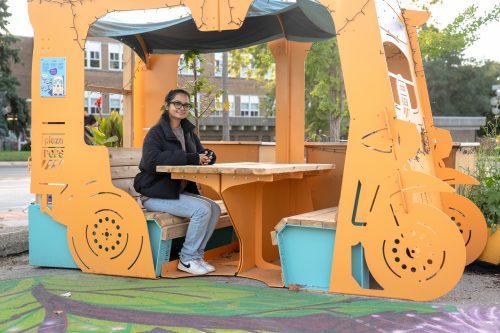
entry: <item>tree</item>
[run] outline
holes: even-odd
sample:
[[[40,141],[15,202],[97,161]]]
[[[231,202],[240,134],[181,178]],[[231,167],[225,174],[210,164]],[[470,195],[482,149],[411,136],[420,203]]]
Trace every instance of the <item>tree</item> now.
[[[217,87],[210,84],[208,78],[203,76],[205,59],[196,51],[190,51],[184,54],[184,63],[183,68],[186,68],[192,71],[193,75],[193,80],[184,82],[184,86],[182,88],[186,89],[191,95],[193,99],[193,109],[190,115],[194,118],[197,134],[200,138],[200,123],[202,118],[209,116],[212,112],[216,111],[216,100],[222,95],[222,91],[216,89]]]
[[[8,10],[7,0],[0,0],[0,93],[3,93],[3,102],[0,108],[0,137],[8,136],[9,130],[14,132],[19,139],[20,134],[25,134],[27,128],[29,124],[29,119],[28,108],[25,100],[21,98],[17,95],[16,89],[19,84],[16,78],[12,75],[11,66],[11,62],[18,63],[20,60],[17,49],[13,48],[13,44],[18,40],[7,31],[8,19],[11,15]]]
[[[330,40],[314,43],[310,51],[306,60],[305,80],[306,100],[306,133],[309,139],[313,141],[326,140],[335,142],[340,141],[342,120],[348,114],[346,103],[345,89],[336,38]]]
[[[480,28],[500,18],[500,5],[496,5],[484,14],[479,14],[475,5],[471,5],[455,18],[451,23],[441,30],[432,25],[424,25],[419,32],[419,41],[422,53],[432,108],[435,115],[452,116],[459,116],[488,115],[490,111],[489,99],[492,84],[496,83],[496,79],[500,74],[500,64],[492,61],[487,61],[483,63],[478,62],[474,59],[466,59],[463,53],[465,49],[473,44],[479,37],[477,33]]]

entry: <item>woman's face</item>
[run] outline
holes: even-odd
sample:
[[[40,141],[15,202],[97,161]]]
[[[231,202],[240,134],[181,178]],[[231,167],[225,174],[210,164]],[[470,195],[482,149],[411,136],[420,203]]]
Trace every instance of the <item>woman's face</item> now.
[[[186,118],[188,116],[190,109],[191,105],[188,96],[184,94],[180,93],[178,93],[168,105],[168,111],[170,119],[177,119],[181,120]]]

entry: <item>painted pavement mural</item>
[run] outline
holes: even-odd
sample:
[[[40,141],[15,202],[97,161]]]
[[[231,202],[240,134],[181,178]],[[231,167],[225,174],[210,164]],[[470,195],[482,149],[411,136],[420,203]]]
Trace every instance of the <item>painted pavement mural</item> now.
[[[500,326],[500,306],[489,306],[473,307],[464,310],[451,306],[327,294],[299,292],[250,286],[235,285],[206,279],[146,280],[75,274],[69,274],[0,281],[0,332],[236,332],[431,332],[495,332]]]

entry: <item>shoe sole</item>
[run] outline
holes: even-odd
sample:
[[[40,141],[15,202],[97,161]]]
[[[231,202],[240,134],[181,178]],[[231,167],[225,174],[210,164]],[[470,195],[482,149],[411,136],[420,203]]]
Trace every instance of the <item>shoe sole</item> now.
[[[191,271],[187,268],[181,266],[177,266],[177,269],[184,272],[194,275],[204,275],[208,273],[208,271],[202,272],[195,272]]]

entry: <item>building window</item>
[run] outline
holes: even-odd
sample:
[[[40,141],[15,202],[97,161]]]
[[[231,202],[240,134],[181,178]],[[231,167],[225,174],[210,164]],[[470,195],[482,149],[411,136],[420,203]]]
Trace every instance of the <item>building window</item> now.
[[[123,45],[121,44],[110,43],[109,45],[108,43],[109,63],[109,70],[111,70],[118,71],[123,70]]]
[[[214,53],[214,76],[219,77],[223,76],[222,75],[223,59],[223,53]]]
[[[258,117],[259,115],[259,97],[257,96],[241,96],[240,99],[240,104],[241,116],[254,117]]]
[[[101,69],[101,42],[88,41],[86,42],[85,51],[85,68],[92,69]]]
[[[212,113],[213,116],[222,116],[223,108],[223,97],[221,94],[216,100],[216,105],[215,110],[217,110]],[[235,96],[233,95],[228,95],[229,109],[229,116],[235,116]]]
[[[123,95],[117,94],[110,94],[109,97],[109,107],[110,113],[114,111],[118,112],[120,114],[124,113],[123,112]]]
[[[101,93],[95,92],[85,91],[84,100],[84,111],[88,113],[89,114],[99,114],[98,107],[98,99],[99,101],[100,97],[102,102],[102,97]],[[104,111],[101,103],[101,111],[104,115]]]

